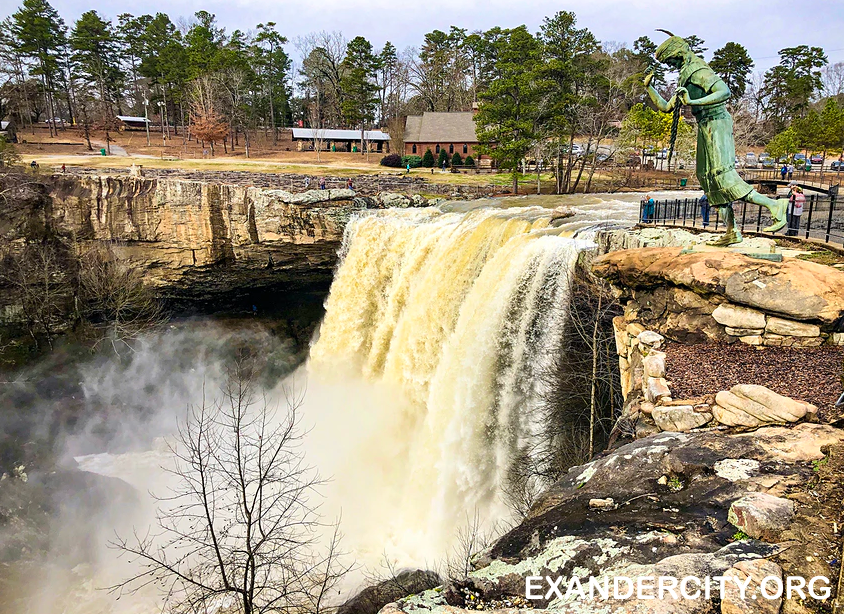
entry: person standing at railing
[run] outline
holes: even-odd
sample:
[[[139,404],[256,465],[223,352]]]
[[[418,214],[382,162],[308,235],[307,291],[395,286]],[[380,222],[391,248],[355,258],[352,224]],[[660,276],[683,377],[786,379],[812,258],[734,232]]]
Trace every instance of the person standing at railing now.
[[[795,185],[791,187],[791,193],[789,197],[789,202],[787,211],[788,221],[788,225],[787,236],[797,236],[800,224],[800,219],[802,215],[805,202],[805,196],[802,190],[799,186]]]
[[[654,216],[655,210],[655,201],[650,195],[647,196],[642,208],[642,223],[648,223],[652,221]]]
[[[781,178],[784,181],[788,172],[788,167],[785,163],[780,170]]]
[[[788,172],[788,179],[790,182],[793,178],[794,169],[794,165],[791,163],[789,163],[787,168]]]
[[[711,207],[707,196],[704,194],[699,201],[700,209],[700,213],[703,227],[707,228],[709,224],[710,211]]]

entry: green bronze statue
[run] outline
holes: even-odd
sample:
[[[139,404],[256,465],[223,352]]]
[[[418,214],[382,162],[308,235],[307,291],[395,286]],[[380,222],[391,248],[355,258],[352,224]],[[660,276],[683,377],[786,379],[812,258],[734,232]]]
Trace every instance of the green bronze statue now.
[[[655,56],[657,60],[679,71],[678,89],[668,102],[651,85],[653,74],[645,75],[644,84],[651,99],[661,112],[672,112],[677,104],[689,105],[698,125],[696,161],[696,175],[711,205],[720,208],[720,214],[726,225],[726,233],[709,245],[725,246],[741,242],[742,237],[735,224],[734,213],[731,205],[734,200],[742,200],[769,208],[773,221],[772,225],[764,228],[764,232],[776,232],[786,225],[787,199],[774,200],[759,193],[741,178],[735,168],[735,149],[732,118],[726,108],[726,102],[730,96],[730,91],[722,79],[711,69],[707,63],[693,53],[684,39],[666,32],[670,37],[657,48]]]

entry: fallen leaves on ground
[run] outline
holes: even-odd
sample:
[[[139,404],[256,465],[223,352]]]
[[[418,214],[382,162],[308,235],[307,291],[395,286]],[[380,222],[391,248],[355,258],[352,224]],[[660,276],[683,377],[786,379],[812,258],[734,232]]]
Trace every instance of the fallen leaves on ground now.
[[[785,396],[809,402],[817,406],[823,421],[837,420],[844,412],[844,408],[834,408],[835,403],[842,394],[842,376],[844,372],[844,348],[826,346],[818,348],[788,348],[768,347],[759,349],[742,343],[685,345],[670,342],[666,347],[666,374],[671,384],[672,398],[679,399],[701,396],[728,389],[737,384],[759,384]]]

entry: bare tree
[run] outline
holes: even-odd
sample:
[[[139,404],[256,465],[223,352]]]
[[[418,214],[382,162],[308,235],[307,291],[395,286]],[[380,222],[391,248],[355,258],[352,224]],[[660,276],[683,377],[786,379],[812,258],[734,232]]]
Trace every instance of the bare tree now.
[[[79,261],[79,304],[82,317],[103,331],[96,344],[107,342],[118,355],[123,349],[132,349],[135,341],[144,333],[156,328],[166,321],[164,310],[150,287],[144,283],[143,272],[136,268],[131,268],[119,260],[109,247],[100,246],[92,249],[82,255]]]
[[[317,92],[317,98],[310,106],[308,110],[313,137],[313,146],[316,153],[317,162],[321,162],[321,153],[325,139],[326,132],[319,101],[319,92]]]
[[[6,255],[6,262],[1,275],[7,285],[12,287],[22,310],[22,314],[28,331],[36,345],[42,337],[52,350],[54,339],[66,323],[73,292],[71,280],[73,262],[64,245],[59,242],[46,238],[28,243],[19,252],[9,251]]]
[[[303,398],[285,390],[288,410],[278,413],[256,389],[252,361],[238,358],[218,399],[191,407],[171,451],[176,461],[170,471],[177,483],[168,496],[158,498],[159,510],[156,517],[157,533],[134,533],[131,539],[116,538],[112,545],[138,562],[142,571],[111,589],[119,594],[155,584],[162,586],[176,612],[204,612],[233,598],[237,604],[230,610],[248,614],[268,612],[319,612],[326,609],[326,596],[350,567],[341,563],[339,523],[323,524],[315,500],[323,482],[316,471],[306,464],[300,447],[303,437],[297,414]],[[317,545],[327,529],[329,545],[323,551]]]
[[[844,62],[838,62],[826,66],[822,71],[823,91],[826,96],[838,97],[844,94]]]
[[[459,527],[456,534],[454,544],[446,559],[445,563],[448,580],[452,582],[459,582],[465,579],[473,569],[473,560],[492,544],[496,536],[495,526],[492,530],[484,531],[479,513],[476,509],[472,517],[467,514],[465,524]]]

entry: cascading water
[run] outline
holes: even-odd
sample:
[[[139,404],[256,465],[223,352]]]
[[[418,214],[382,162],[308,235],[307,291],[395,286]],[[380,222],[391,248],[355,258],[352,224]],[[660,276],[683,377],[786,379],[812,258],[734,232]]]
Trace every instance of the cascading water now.
[[[361,378],[381,391],[378,402],[348,410],[379,415],[379,438],[394,442],[385,454],[367,443],[353,454],[364,464],[356,469],[368,477],[368,489],[392,493],[390,511],[383,516],[347,499],[343,519],[355,525],[361,512],[380,529],[381,538],[366,546],[396,548],[388,552],[404,564],[420,564],[441,554],[457,528],[465,524],[467,512],[490,522],[510,518],[511,512],[501,493],[516,463],[529,456],[542,434],[543,385],[558,353],[564,331],[570,276],[582,242],[563,236],[563,229],[549,227],[552,212],[539,206],[516,209],[478,209],[465,213],[424,210],[392,210],[363,216],[348,225],[339,267],[326,304],[327,312],[310,354],[309,385],[318,387]],[[347,470],[335,466],[332,473],[341,481]]]
[[[284,405],[284,386],[307,387],[301,412],[306,429],[305,455],[328,479],[322,511],[326,520],[340,515],[345,547],[363,568],[376,569],[386,555],[395,566],[433,567],[441,563],[457,531],[474,515],[489,525],[513,515],[502,493],[515,470],[542,445],[547,375],[559,353],[565,325],[571,269],[591,229],[603,225],[632,225],[637,217],[636,195],[626,200],[594,196],[452,203],[440,208],[370,211],[348,224],[337,271],[326,304],[326,313],[306,365],[284,381],[262,380],[271,405]],[[151,437],[172,438],[174,421],[206,392],[212,396],[223,381],[227,355],[233,347],[250,347],[281,373],[290,362],[291,350],[257,323],[232,331],[207,320],[165,330],[143,344],[127,363],[117,361],[79,366],[79,380],[98,420],[67,442],[65,453],[76,457],[81,470],[121,479],[132,487],[134,503],[112,505],[95,530],[79,535],[74,525],[55,527],[71,541],[82,538],[97,552],[88,565],[73,567],[28,588],[21,603],[39,603],[32,612],[160,612],[156,596],[149,591],[118,602],[98,588],[116,583],[132,571],[114,563],[115,553],[104,546],[116,531],[143,530],[153,521],[149,489],[161,495],[162,471],[169,459],[162,440],[151,450]],[[549,205],[575,205],[575,216],[555,221]]]

